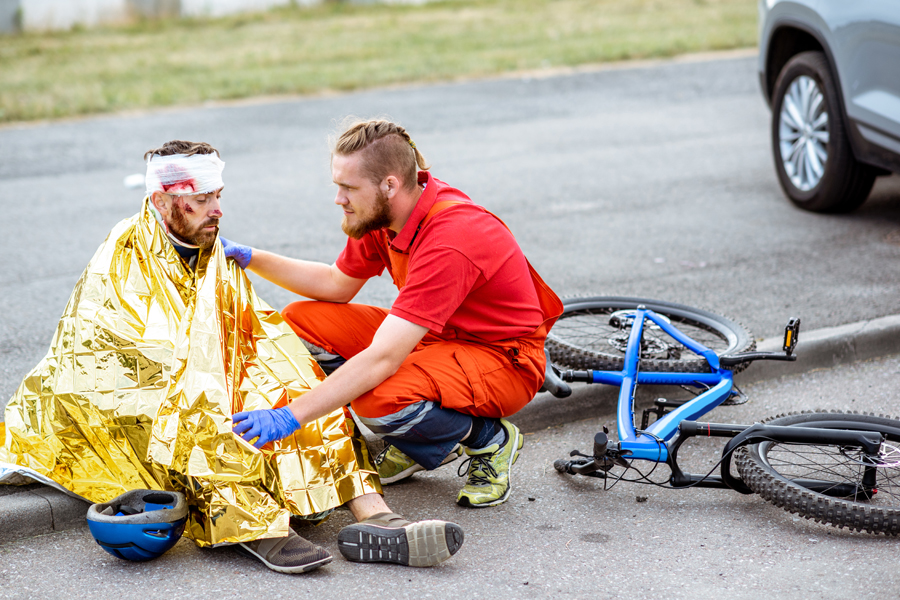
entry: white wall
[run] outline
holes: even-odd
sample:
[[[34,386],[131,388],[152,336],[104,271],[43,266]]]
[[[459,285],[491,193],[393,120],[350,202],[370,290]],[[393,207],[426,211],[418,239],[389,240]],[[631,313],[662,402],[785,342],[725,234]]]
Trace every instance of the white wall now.
[[[246,11],[261,11],[276,6],[288,5],[291,0],[181,0],[181,15],[186,16],[209,16],[214,17]],[[298,2],[298,4],[308,4],[308,2]]]
[[[20,0],[22,20],[21,25],[24,30],[66,30],[77,24],[89,27],[103,23],[112,23],[122,21],[137,13],[154,14],[148,8],[154,6],[154,0],[141,0],[137,3],[130,0]],[[276,6],[289,4],[292,0],[180,0],[180,15],[185,16],[220,16],[241,12],[260,11]],[[322,0],[297,0],[297,4],[306,5],[318,4]]]
[[[121,21],[128,17],[128,11],[127,0],[21,0],[21,26],[26,30],[68,29],[77,24],[92,26],[100,23]]]

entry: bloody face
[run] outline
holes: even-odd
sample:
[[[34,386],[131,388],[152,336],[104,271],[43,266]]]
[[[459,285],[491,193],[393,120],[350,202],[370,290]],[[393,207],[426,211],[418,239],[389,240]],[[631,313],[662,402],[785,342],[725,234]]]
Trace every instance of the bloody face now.
[[[170,232],[179,239],[189,244],[205,249],[210,248],[215,241],[218,233],[218,222],[222,215],[220,208],[219,201],[221,190],[214,193],[193,195],[173,196],[170,208],[165,216],[165,221]]]

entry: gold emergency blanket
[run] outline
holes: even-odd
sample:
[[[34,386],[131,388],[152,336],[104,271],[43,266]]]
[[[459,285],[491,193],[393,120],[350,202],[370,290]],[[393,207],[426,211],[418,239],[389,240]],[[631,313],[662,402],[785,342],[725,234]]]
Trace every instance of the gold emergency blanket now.
[[[129,490],[143,488],[184,491],[192,508],[185,534],[202,546],[286,535],[290,516],[322,513],[360,495],[381,490],[364,443],[342,409],[307,425],[293,435],[259,451],[232,433],[231,415],[240,411],[284,406],[318,384],[325,376],[281,316],[256,295],[244,271],[225,256],[219,243],[200,254],[195,270],[184,263],[149,210],[146,198],[142,212],[118,224],[95,254],[75,288],[44,360],[26,377],[7,406],[5,416],[6,436],[0,451],[0,461],[30,468],[92,502],[105,502]]]

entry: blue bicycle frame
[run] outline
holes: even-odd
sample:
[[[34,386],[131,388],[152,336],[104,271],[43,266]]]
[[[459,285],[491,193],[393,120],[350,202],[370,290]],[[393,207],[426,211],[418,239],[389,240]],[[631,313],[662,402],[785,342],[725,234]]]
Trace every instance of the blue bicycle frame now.
[[[707,413],[726,400],[733,392],[733,375],[731,370],[721,368],[719,358],[713,351],[685,335],[665,319],[650,309],[638,308],[634,310],[633,322],[625,354],[623,371],[593,371],[593,382],[620,386],[617,413],[617,425],[622,455],[632,459],[641,459],[656,462],[667,462],[669,450],[668,443],[675,435],[681,422],[686,420],[691,421]],[[711,369],[710,373],[643,373],[639,371],[639,357],[644,325],[648,319],[685,347],[706,359]],[[641,432],[636,431],[634,424],[634,391],[637,384],[687,385],[707,389],[696,397],[665,415]]]

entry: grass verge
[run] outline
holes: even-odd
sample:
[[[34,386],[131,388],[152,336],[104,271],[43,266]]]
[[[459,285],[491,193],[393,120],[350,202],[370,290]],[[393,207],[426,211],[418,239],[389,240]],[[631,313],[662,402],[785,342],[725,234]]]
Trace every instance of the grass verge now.
[[[0,122],[31,120],[266,95],[315,93],[330,90],[350,90],[388,84],[487,76],[510,71],[675,55],[683,53],[755,46],[756,40],[756,0],[448,0],[420,5],[352,5],[331,2],[312,8],[289,7],[263,13],[208,20],[169,20],[70,32],[0,36]]]

